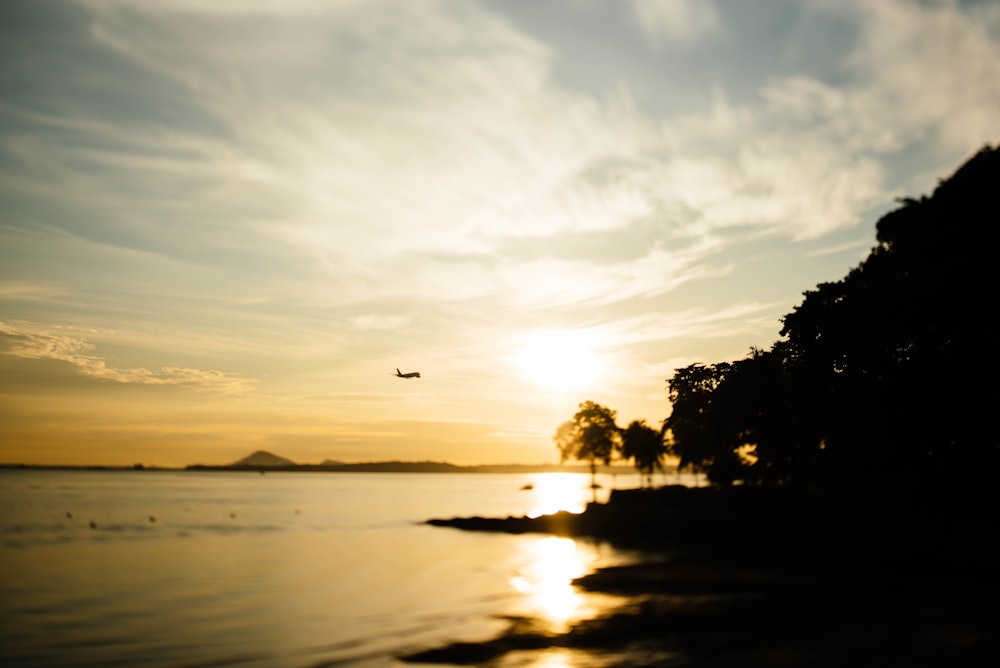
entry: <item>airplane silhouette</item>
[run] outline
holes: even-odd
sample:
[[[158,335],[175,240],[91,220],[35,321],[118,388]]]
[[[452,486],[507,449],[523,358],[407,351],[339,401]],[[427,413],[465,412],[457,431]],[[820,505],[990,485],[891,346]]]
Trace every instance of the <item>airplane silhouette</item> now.
[[[402,378],[420,378],[421,376],[420,372],[410,372],[405,374],[401,373],[397,367],[395,376]]]

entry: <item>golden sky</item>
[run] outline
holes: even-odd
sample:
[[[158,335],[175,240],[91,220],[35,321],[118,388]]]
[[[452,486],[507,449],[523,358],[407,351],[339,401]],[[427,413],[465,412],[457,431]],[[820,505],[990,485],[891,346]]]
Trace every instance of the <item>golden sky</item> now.
[[[656,425],[669,414],[664,381],[681,365],[737,359],[778,339],[779,322],[817,282],[839,279],[874,246],[874,222],[901,196],[925,194],[981,146],[1000,139],[1000,6],[989,2],[644,0],[605,2],[511,0],[379,1],[10,0],[0,4],[0,462],[179,465],[230,462],[261,448],[301,462],[435,459],[461,464],[556,461],[552,433],[586,399],[617,409],[620,425],[639,418]],[[411,381],[393,377],[396,369],[422,373]]]

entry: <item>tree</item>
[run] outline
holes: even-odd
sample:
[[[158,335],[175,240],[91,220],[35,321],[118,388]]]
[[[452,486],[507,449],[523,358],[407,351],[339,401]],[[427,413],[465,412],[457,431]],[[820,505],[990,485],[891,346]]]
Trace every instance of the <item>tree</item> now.
[[[698,363],[676,370],[674,376],[668,380],[668,395],[673,411],[664,423],[663,429],[669,453],[679,458],[678,469],[689,467],[694,470],[711,473],[712,469],[720,471],[725,468],[723,460],[728,449],[722,444],[713,413],[715,391],[729,373],[732,365],[728,363],[720,363],[707,366]]]
[[[616,424],[616,411],[588,400],[579,405],[579,409],[572,419],[559,426],[554,437],[562,462],[570,458],[589,461],[592,480],[591,487],[596,490],[596,469],[598,460],[608,465],[614,454],[619,448],[621,439],[620,430]]]
[[[731,363],[696,364],[677,370],[668,387],[673,411],[663,425],[670,452],[680,458],[680,465],[706,472],[713,482],[771,485],[830,485],[875,491],[914,490],[957,498],[971,498],[969,489],[990,489],[1000,461],[994,409],[1000,397],[995,378],[1000,377],[1000,331],[993,324],[992,296],[997,293],[996,249],[1000,244],[996,193],[1000,178],[1000,149],[986,147],[936,188],[930,197],[901,200],[901,207],[877,221],[877,247],[840,281],[821,284],[804,294],[803,302],[782,318],[781,339],[768,352],[755,349],[747,359]]]
[[[811,412],[799,424],[812,423],[822,445],[820,474],[826,482],[883,486],[887,478],[922,486],[951,478],[958,487],[974,473],[994,470],[1000,456],[995,435],[994,408],[999,397],[994,381],[1000,371],[994,351],[999,343],[989,299],[998,290],[995,268],[1000,229],[996,221],[996,194],[1000,176],[1000,149],[986,147],[936,188],[930,197],[903,199],[901,207],[883,216],[877,223],[877,244],[868,257],[842,280],[806,293],[802,304],[784,318],[782,331],[795,358],[796,399]]]
[[[779,341],[770,352],[753,347],[747,358],[732,363],[728,372],[714,392],[711,417],[718,440],[719,448],[728,450],[723,460],[731,467],[724,474],[717,467],[709,473],[714,480],[726,479],[739,480],[744,484],[777,485],[792,483],[811,467],[812,460],[801,444],[808,439],[808,433],[801,428],[795,410],[792,380],[787,373],[785,348]]]
[[[661,432],[647,425],[644,420],[633,420],[622,433],[621,451],[623,458],[633,460],[635,467],[648,485],[652,487],[652,478],[654,470],[662,470],[662,460],[666,454],[666,450]]]

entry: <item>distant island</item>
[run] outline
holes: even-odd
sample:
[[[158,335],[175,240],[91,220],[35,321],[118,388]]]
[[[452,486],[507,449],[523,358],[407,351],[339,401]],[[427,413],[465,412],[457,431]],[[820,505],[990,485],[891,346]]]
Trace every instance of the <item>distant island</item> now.
[[[0,463],[0,470],[22,469],[35,470],[153,471],[206,471],[283,472],[370,472],[393,473],[513,473],[517,474],[540,473],[590,473],[589,465],[549,464],[506,464],[458,465],[446,462],[432,461],[390,461],[346,462],[327,459],[319,463],[298,463],[267,451],[259,450],[230,464],[192,464],[181,468],[165,466],[149,466],[139,463],[132,465],[98,465]],[[598,473],[613,475],[636,475],[636,470],[631,467],[609,465],[597,467]],[[664,473],[673,474],[677,470],[673,467],[664,466]]]
[[[520,474],[543,473],[590,473],[589,465],[555,464],[503,464],[461,465],[437,461],[388,461],[346,462],[327,459],[319,463],[299,463],[272,453],[260,450],[229,464],[193,464],[182,467],[150,466],[139,463],[132,465],[98,465],[0,463],[0,470],[81,470],[104,471],[193,471],[280,472],[382,473],[503,473]],[[610,465],[597,467],[601,474],[635,476],[637,471],[631,467]],[[666,466],[664,472],[670,474],[675,473],[675,468]]]
[[[218,471],[333,472],[429,473],[541,473],[552,472],[589,473],[589,467],[585,465],[541,464],[498,464],[463,466],[446,462],[430,461],[400,461],[344,462],[327,459],[319,463],[299,463],[269,452],[260,450],[230,464],[216,465],[193,464],[184,468],[189,471]],[[599,469],[600,473],[635,475],[634,468],[618,466],[607,466]]]

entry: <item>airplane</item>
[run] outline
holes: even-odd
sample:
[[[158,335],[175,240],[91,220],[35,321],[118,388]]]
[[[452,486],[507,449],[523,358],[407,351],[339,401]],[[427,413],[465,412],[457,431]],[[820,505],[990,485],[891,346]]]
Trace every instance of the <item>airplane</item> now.
[[[397,367],[395,376],[408,379],[411,378],[420,378],[421,376],[420,372],[410,372],[403,374]]]

